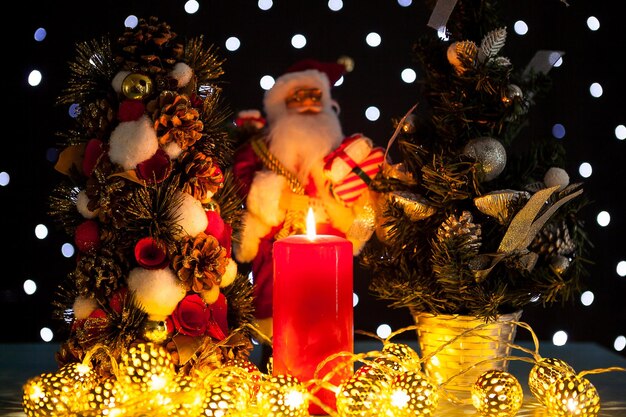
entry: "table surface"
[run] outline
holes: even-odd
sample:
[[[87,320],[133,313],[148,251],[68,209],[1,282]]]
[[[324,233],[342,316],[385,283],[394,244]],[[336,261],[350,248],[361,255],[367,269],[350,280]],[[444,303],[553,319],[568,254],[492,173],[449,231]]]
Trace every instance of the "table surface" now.
[[[23,417],[21,403],[22,385],[30,378],[44,372],[55,371],[57,367],[54,357],[58,344],[0,344],[0,416],[13,417]],[[541,343],[539,352],[543,358],[558,358],[569,364],[577,371],[615,367],[626,368],[626,359],[594,343],[571,343],[561,347],[554,346],[548,342]],[[601,409],[598,417],[626,417],[626,372],[615,371],[587,376],[588,380],[596,387],[601,401]],[[515,375],[524,389],[524,404],[515,417],[549,417],[544,407],[531,395],[527,385],[527,377],[532,365],[522,361],[511,361],[508,371]],[[442,401],[433,417],[446,416],[479,416],[472,406],[458,406]],[[355,345],[355,352],[379,351],[382,346],[379,342],[357,341]],[[257,361],[260,354],[256,347],[251,356],[251,361]],[[413,341],[395,341],[399,343],[406,343],[417,350],[417,343]],[[530,347],[527,343],[519,342],[520,346]]]

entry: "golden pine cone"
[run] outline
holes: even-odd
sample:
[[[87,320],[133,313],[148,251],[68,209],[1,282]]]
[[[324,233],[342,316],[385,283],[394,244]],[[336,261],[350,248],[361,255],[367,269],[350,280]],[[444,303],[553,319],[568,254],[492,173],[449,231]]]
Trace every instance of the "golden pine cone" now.
[[[463,239],[468,252],[477,254],[481,244],[481,225],[473,223],[473,219],[472,214],[468,211],[463,211],[460,216],[450,215],[437,231],[437,239],[442,242],[447,240],[456,239]]]
[[[122,268],[124,261],[112,253],[112,251],[106,248],[101,248],[97,253],[91,254],[83,254],[77,261],[76,268],[71,274],[73,280],[81,295],[86,296],[108,296],[118,289],[123,281],[123,275]]]
[[[171,142],[175,142],[184,150],[193,144],[201,138],[204,127],[198,110],[192,106],[190,99],[185,95],[179,95],[171,91],[163,91],[159,97],[148,104],[147,108],[152,114],[155,129],[161,145],[165,145]]]
[[[182,167],[183,176],[181,177],[182,187],[182,191],[191,195],[200,201],[204,201],[212,197],[223,184],[224,178],[222,171],[216,164],[214,164],[212,158],[200,152],[194,151],[184,151],[179,157],[179,161]]]
[[[109,131],[112,122],[114,118],[114,113],[108,100],[104,98],[102,98],[81,107],[77,120],[81,126],[85,129],[85,132],[88,137],[101,138],[106,136]]]
[[[141,18],[135,28],[127,28],[117,42],[120,49],[115,57],[116,62],[122,65],[123,69],[133,72],[138,72],[155,75],[169,72],[174,65],[182,59],[184,52],[183,43],[177,40],[177,34],[171,30],[171,26],[164,22],[159,22],[157,17],[151,17],[146,20]]]
[[[198,293],[211,289],[215,285],[221,284],[221,277],[225,273],[228,262],[226,255],[226,249],[221,246],[215,237],[201,232],[195,237],[187,236],[183,239],[180,249],[174,256],[172,262],[172,266],[178,277],[185,285],[188,291],[190,289]]]

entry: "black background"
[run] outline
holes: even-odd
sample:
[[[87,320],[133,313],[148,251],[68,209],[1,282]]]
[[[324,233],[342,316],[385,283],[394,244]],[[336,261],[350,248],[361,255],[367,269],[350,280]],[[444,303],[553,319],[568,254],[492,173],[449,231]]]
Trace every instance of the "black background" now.
[[[40,341],[39,330],[45,326],[55,329],[50,302],[56,286],[75,263],[61,255],[61,245],[72,240],[54,227],[46,213],[49,192],[61,178],[45,155],[57,145],[55,134],[69,124],[68,108],[55,106],[55,100],[65,86],[69,75],[67,63],[73,59],[75,42],[122,32],[125,18],[130,14],[140,17],[157,16],[181,36],[203,35],[208,43],[214,43],[224,62],[225,75],[220,79],[230,111],[260,107],[263,91],[258,84],[262,75],[278,76],[296,60],[312,57],[330,62],[345,54],[353,59],[356,67],[332,93],[341,106],[340,117],[346,134],[362,132],[384,147],[393,132],[392,119],[402,116],[416,101],[417,85],[401,82],[400,71],[408,66],[417,70],[411,55],[411,45],[427,28],[429,13],[420,0],[406,8],[391,0],[345,0],[343,10],[332,12],[325,1],[275,1],[271,10],[261,11],[254,0],[223,1],[201,1],[199,11],[191,16],[184,11],[184,1],[19,2],[13,15],[6,13],[2,27],[3,97],[3,150],[0,154],[0,172],[8,172],[12,181],[0,190],[0,232],[2,237],[0,286],[1,342]],[[595,302],[587,308],[578,302],[546,308],[536,306],[526,309],[522,318],[534,328],[541,340],[549,341],[556,330],[566,330],[570,341],[594,341],[611,348],[615,338],[626,333],[626,278],[617,275],[616,264],[625,259],[625,141],[616,140],[614,127],[626,123],[623,101],[626,91],[623,79],[625,38],[621,30],[622,18],[621,2],[590,2],[571,0],[569,7],[557,0],[504,1],[503,19],[509,31],[506,44],[500,55],[508,56],[516,67],[524,67],[538,49],[565,51],[564,64],[550,72],[554,84],[548,96],[531,109],[530,124],[521,134],[550,136],[555,122],[566,126],[565,142],[572,181],[582,181],[592,203],[583,214],[594,248],[587,287],[595,293]],[[383,322],[396,329],[413,324],[408,310],[393,310],[367,293],[368,274],[355,264],[355,290],[361,299],[355,310],[355,329],[373,332]],[[28,73],[35,68],[43,73],[43,82],[35,88],[27,84]],[[376,48],[367,47],[364,36],[373,31],[381,34],[382,44]],[[307,45],[298,51],[291,46],[291,37],[298,32],[306,35]],[[223,44],[229,36],[237,36],[243,44],[237,51],[228,52]],[[378,121],[367,121],[363,111],[372,104],[382,111]],[[594,219],[602,209],[611,213],[611,223],[603,229]],[[21,287],[25,279],[33,279],[39,287],[35,295],[26,295]],[[584,180],[578,173],[578,166],[585,161],[591,163],[594,175]],[[51,232],[45,240],[38,240],[33,232],[37,224],[45,224]],[[514,34],[513,23],[523,19],[530,28],[526,36]],[[601,84],[605,93],[599,98],[590,97],[589,87],[594,81]],[[600,30],[591,32],[585,22],[590,15],[599,18]],[[32,36],[39,26],[48,30],[44,42],[36,42]],[[528,338],[528,333],[520,330],[517,337]]]

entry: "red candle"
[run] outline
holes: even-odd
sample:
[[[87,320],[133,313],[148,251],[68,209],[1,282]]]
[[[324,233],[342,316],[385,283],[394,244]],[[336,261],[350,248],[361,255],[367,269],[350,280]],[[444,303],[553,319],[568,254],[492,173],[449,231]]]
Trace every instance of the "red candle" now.
[[[315,371],[319,364],[331,355],[341,352],[353,352],[353,259],[351,242],[341,237],[329,235],[293,235],[274,242],[273,329],[273,374],[289,374],[305,382],[314,378]],[[321,378],[331,370],[340,371],[329,380],[335,387],[351,376],[353,370],[349,356],[342,356],[324,366],[316,377]],[[325,404],[335,410],[335,394],[323,388],[314,394]],[[313,404],[308,408],[311,414],[325,414],[320,407]]]

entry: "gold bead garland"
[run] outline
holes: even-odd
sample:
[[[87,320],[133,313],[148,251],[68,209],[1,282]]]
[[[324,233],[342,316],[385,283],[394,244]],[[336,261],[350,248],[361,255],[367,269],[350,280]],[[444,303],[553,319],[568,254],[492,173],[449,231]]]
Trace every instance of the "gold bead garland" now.
[[[219,416],[308,417],[309,403],[317,403],[312,393],[316,384],[336,393],[336,410],[327,410],[330,417],[433,417],[442,398],[458,402],[446,388],[448,381],[438,384],[421,372],[424,360],[410,346],[391,342],[390,338],[401,332],[416,329],[412,326],[393,333],[384,341],[382,350],[360,354],[343,352],[337,355],[351,355],[352,363],[363,362],[349,379],[335,387],[326,380],[301,381],[289,374],[269,376],[261,373],[251,361],[239,359],[227,361],[223,366],[215,369],[196,369],[190,374],[174,374],[170,353],[161,346],[153,343],[140,343],[123,353],[119,365],[111,358],[112,375],[97,377],[89,364],[93,350],[87,354],[82,363],[74,363],[64,366],[54,373],[45,373],[29,380],[24,386],[23,407],[27,417],[54,417],[97,416],[134,417],[142,415],[157,417],[182,416]],[[535,351],[513,345],[517,349],[528,353],[531,357],[492,358],[499,360],[521,360],[534,364],[529,379],[532,393],[544,404],[549,415],[555,417],[597,417],[600,409],[600,399],[597,391],[584,375],[612,371],[626,371],[618,367],[585,371],[576,374],[568,364],[557,358],[542,358],[538,353],[539,345],[532,329],[524,322],[515,323],[529,330],[535,342]],[[506,371],[490,370],[481,374],[471,388],[472,403],[482,417],[514,417],[522,406],[523,392],[517,379]]]

